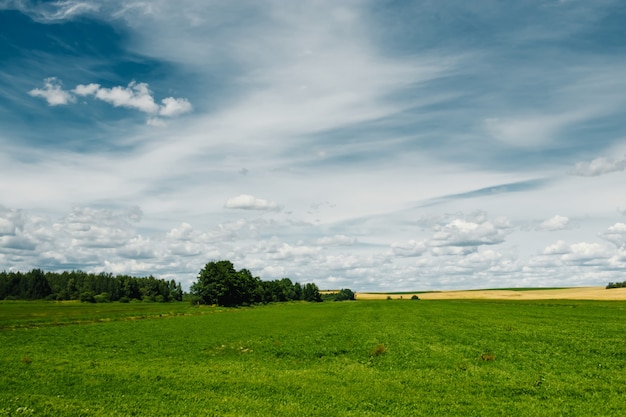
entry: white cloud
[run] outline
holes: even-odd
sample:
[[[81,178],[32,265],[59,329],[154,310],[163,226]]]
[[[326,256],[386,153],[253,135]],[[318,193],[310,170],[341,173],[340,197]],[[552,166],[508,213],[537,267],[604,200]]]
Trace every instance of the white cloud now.
[[[571,123],[578,122],[592,116],[594,112],[593,110],[584,111],[578,110],[571,110],[573,111],[550,114],[539,114],[510,118],[487,118],[484,122],[484,126],[487,133],[495,139],[509,145],[521,148],[538,146],[554,141],[557,134]]]
[[[150,126],[157,127],[163,127],[167,126],[167,123],[161,119],[156,117],[152,117],[147,119],[146,124]]]
[[[471,254],[477,252],[477,246],[443,246],[439,247],[432,247],[429,252],[434,256],[463,256]]]
[[[623,247],[626,243],[626,224],[619,222],[608,228],[608,230],[600,235],[603,238],[609,241],[614,244],[619,248]]]
[[[272,259],[282,260],[293,259],[301,260],[303,258],[310,258],[315,256],[319,254],[321,250],[319,247],[302,246],[298,245],[295,246],[285,243],[274,253],[271,256]]]
[[[162,100],[163,105],[159,108],[159,115],[168,117],[172,117],[180,115],[189,112],[193,110],[191,103],[187,99],[181,98],[175,99],[177,98],[169,97]]]
[[[597,243],[583,242],[568,244],[560,240],[555,243],[545,248],[542,255],[554,256],[558,257],[559,260],[565,263],[577,265],[585,265],[583,264],[593,265],[604,262],[605,259],[612,256],[611,251],[602,245]]]
[[[543,254],[548,255],[561,255],[566,254],[570,252],[570,247],[564,241],[560,240],[555,243],[548,246],[544,249]]]
[[[556,231],[566,229],[570,221],[568,217],[556,215],[551,218],[546,220],[540,225],[540,229],[547,231]]]
[[[188,223],[182,223],[178,228],[174,228],[167,232],[167,237],[171,239],[183,241],[188,241],[192,239],[194,235],[193,227]]]
[[[26,236],[22,235],[10,236],[12,235],[7,235],[3,236],[0,236],[0,248],[12,250],[25,251],[31,251],[36,249],[36,241]]]
[[[16,231],[16,227],[14,223],[8,219],[0,217],[0,236],[13,235],[15,235]]]
[[[316,243],[319,245],[330,246],[336,245],[339,246],[343,246],[352,245],[356,243],[358,239],[344,235],[336,235],[331,237],[329,236],[317,239]]]
[[[590,162],[581,162],[577,163],[573,172],[574,175],[583,176],[598,176],[616,172],[623,172],[626,168],[626,157],[618,160],[601,157],[595,159]]]
[[[251,195],[244,194],[228,199],[225,204],[225,207],[231,209],[258,210],[269,210],[271,211],[280,210],[280,207],[274,202],[268,200],[262,199],[257,198]]]
[[[158,256],[158,252],[155,248],[155,244],[150,239],[142,237],[140,234],[131,238],[121,247],[116,249],[116,254],[124,258],[133,259],[146,259],[155,258]]]
[[[422,241],[411,240],[405,243],[394,243],[391,245],[392,253],[397,256],[406,257],[413,257],[420,256],[426,252],[427,248],[426,242]]]
[[[76,101],[75,95],[82,97],[92,96],[97,99],[104,101],[114,106],[135,109],[148,114],[169,117],[175,117],[193,110],[191,103],[185,98],[168,97],[161,100],[162,105],[157,104],[147,83],[130,82],[127,87],[117,86],[108,89],[96,83],[80,84],[70,91],[62,90],[60,81],[52,77],[44,80],[44,89],[34,89],[28,92],[32,97],[42,97],[52,106],[69,104]],[[161,127],[166,124],[158,117],[152,117],[147,120],[148,125]]]
[[[563,260],[570,262],[592,262],[600,259],[609,257],[609,254],[605,247],[597,243],[580,242],[580,243],[571,244],[569,253],[563,255]]]
[[[493,221],[489,221],[483,218],[479,218],[473,221],[469,221],[460,217],[442,226],[437,226],[430,244],[434,246],[469,246],[490,245],[504,242],[505,237],[511,232],[511,225],[508,219],[504,218],[498,218]]]
[[[155,102],[147,83],[137,83],[133,81],[126,87],[117,86],[112,88],[99,88],[92,93],[97,98],[111,104],[116,107],[123,107],[134,108],[144,112],[153,114],[159,112],[159,107]]]
[[[30,15],[35,21],[46,23],[55,23],[70,20],[78,16],[98,12],[101,6],[91,1],[63,0],[57,1],[40,3],[35,6],[26,1],[21,1],[13,2],[13,6],[19,10]]]
[[[54,77],[44,79],[44,88],[42,89],[37,88],[29,91],[28,94],[34,97],[40,97],[45,99],[50,106],[65,105],[76,100],[75,99],[70,92],[66,91],[61,88],[61,82]]]
[[[72,91],[76,94],[80,96],[94,95],[100,88],[100,84],[91,83],[90,84],[84,85],[77,85]]]

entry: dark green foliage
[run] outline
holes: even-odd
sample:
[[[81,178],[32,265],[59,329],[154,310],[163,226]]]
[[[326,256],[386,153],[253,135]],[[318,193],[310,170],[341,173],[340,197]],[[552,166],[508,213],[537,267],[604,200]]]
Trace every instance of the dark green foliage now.
[[[190,301],[194,304],[204,304],[225,306],[229,307],[274,302],[280,302],[301,300],[310,301],[321,301],[319,290],[315,284],[309,283],[303,286],[298,283],[294,283],[288,278],[270,281],[263,281],[258,277],[254,277],[248,269],[237,271],[230,260],[208,262],[198,275],[198,280],[191,287],[191,293],[193,297]]]
[[[94,296],[92,292],[88,291],[87,291],[80,293],[80,298],[79,298],[81,302],[86,302],[95,303],[96,301]]]
[[[322,298],[320,294],[319,289],[316,284],[312,283],[307,283],[303,288],[302,295],[302,299],[306,301],[315,302],[321,302]]]
[[[342,289],[336,294],[335,301],[355,300],[355,295],[353,291],[349,289],[345,288],[347,289]]]
[[[622,288],[626,287],[626,281],[622,282],[614,282],[616,283],[610,282],[606,287],[606,289],[618,288]]]
[[[235,306],[249,304],[256,295],[258,286],[259,279],[252,276],[248,270],[244,269],[238,272],[235,269],[231,261],[224,260],[220,261],[207,263],[198,276],[198,281],[191,286],[191,293],[199,297],[201,302],[205,304],[213,304],[225,306]]]
[[[415,295],[414,294],[411,298],[411,300],[420,300],[419,296]]]
[[[352,290],[348,289],[342,289],[338,291],[326,292],[320,298],[321,300],[328,301],[338,301],[355,300],[355,294]]]
[[[7,299],[36,300],[42,299],[51,300],[79,300],[87,302],[104,302],[117,301],[123,298],[129,300],[134,299],[139,300],[144,299],[154,301],[182,301],[183,291],[180,283],[159,279],[153,277],[141,278],[124,275],[114,276],[110,273],[87,273],[82,271],[44,272],[39,269],[34,269],[26,273],[18,272],[0,272],[0,300]]]

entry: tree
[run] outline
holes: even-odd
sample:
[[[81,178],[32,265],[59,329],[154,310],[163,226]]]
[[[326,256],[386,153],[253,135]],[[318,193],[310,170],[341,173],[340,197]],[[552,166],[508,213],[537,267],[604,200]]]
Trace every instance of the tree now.
[[[52,294],[52,290],[43,271],[39,269],[33,269],[33,270],[23,275],[22,281],[21,298],[29,300],[43,299]]]
[[[302,292],[302,299],[306,301],[313,302],[321,302],[322,300],[321,295],[318,288],[316,284],[312,283],[308,283],[303,286]]]
[[[334,300],[336,301],[353,300],[355,299],[355,295],[353,291],[349,289],[345,288],[347,289],[341,289],[336,295]]]
[[[191,290],[192,294],[199,297],[204,304],[215,304],[223,306],[233,306],[240,305],[249,300],[252,294],[248,287],[247,282],[251,276],[247,269],[238,274],[231,262],[227,260],[217,261],[213,261],[206,264],[200,272],[198,276],[198,281],[191,286]]]
[[[194,303],[214,304],[222,306],[237,306],[262,303],[302,300],[318,302],[322,300],[318,287],[310,283],[303,286],[298,283],[294,283],[288,278],[270,281],[262,281],[259,277],[255,277],[246,269],[236,271],[232,263],[226,260],[208,262],[199,273],[197,282],[192,284],[190,290]]]

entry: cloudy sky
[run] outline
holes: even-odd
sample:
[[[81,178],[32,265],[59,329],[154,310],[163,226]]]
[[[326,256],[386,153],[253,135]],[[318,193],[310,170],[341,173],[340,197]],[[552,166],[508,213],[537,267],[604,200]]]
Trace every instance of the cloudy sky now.
[[[187,288],[207,261],[226,259],[266,280],[286,277],[328,288],[346,287],[359,291],[598,285],[626,280],[626,6],[622,0],[433,1],[353,0],[254,0],[54,1],[0,0],[0,270],[84,270],[175,278]]]

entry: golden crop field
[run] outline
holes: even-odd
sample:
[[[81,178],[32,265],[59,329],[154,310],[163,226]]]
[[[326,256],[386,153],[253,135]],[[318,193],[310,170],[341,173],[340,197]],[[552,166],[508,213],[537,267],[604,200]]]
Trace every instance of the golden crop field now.
[[[420,293],[418,292],[414,293],[422,300],[462,299],[489,299],[512,300],[545,300],[549,299],[576,300],[626,300],[626,288],[615,288],[609,289],[599,287],[580,287],[556,289],[530,289],[518,290],[510,289],[446,291]],[[356,299],[365,300],[387,299],[389,297],[396,299],[411,300],[412,293],[356,293]]]

